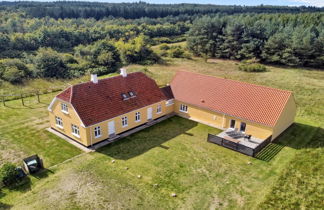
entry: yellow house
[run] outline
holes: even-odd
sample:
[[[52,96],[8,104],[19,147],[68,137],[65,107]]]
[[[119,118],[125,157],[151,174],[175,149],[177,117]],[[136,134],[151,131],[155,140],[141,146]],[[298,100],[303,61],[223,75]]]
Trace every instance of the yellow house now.
[[[268,138],[274,139],[278,136],[294,122],[296,111],[296,106],[292,92],[243,82],[181,71],[175,75],[170,85],[175,99],[175,105],[174,110],[177,115],[196,121],[215,127],[219,128],[223,130],[232,129],[242,133],[250,135],[261,140]]]
[[[112,138],[119,134],[164,116],[173,112],[173,99],[169,100],[155,82],[144,74],[139,72],[127,74],[123,68],[120,76],[99,80],[96,75],[91,75],[91,81],[89,82],[76,85],[70,87],[55,97],[48,108],[51,128],[59,132],[85,146],[90,146],[107,139]]]
[[[268,138],[274,139],[293,123],[296,111],[295,101],[291,92],[242,82],[181,71],[176,74],[169,87],[159,88],[154,80],[139,72],[127,74],[126,70],[121,69],[121,75],[100,80],[95,75],[91,75],[91,81],[69,87],[54,98],[48,109],[51,128],[87,147],[107,139],[111,139],[122,133],[172,113],[182,117],[225,130],[231,129],[262,141]]]

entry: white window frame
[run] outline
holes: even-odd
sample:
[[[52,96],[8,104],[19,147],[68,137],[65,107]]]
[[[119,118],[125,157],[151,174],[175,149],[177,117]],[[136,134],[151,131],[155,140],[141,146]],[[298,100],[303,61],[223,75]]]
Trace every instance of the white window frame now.
[[[61,117],[59,117],[55,116],[56,127],[58,127],[62,129],[63,129],[63,121]]]
[[[127,116],[123,116],[125,117],[122,117],[121,122],[122,120],[122,127],[127,127],[128,125],[128,120]]]
[[[162,113],[162,105],[160,103],[157,107],[157,112],[155,113],[160,114]]]
[[[76,136],[76,137],[80,138],[80,131],[79,127],[73,124],[71,124],[72,135]]]
[[[68,111],[68,107],[66,103],[61,103],[61,111],[64,113],[68,114],[69,112]]]
[[[135,115],[135,122],[140,122],[141,120],[141,113],[140,112],[136,112]]]
[[[166,101],[166,106],[170,106],[174,104],[174,99],[171,99]]]
[[[187,113],[188,111],[188,106],[184,104],[180,104],[180,106],[179,111],[182,112]]]
[[[98,138],[102,136],[101,129],[101,128],[102,127],[98,126],[94,128],[94,134],[95,138]]]

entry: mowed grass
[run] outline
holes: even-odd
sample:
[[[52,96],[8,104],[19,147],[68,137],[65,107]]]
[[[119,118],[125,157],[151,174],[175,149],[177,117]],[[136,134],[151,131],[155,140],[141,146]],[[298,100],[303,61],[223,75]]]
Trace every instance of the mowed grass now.
[[[324,71],[268,66],[269,71],[264,73],[248,73],[239,71],[237,62],[221,60],[210,60],[206,63],[202,58],[190,59],[169,59],[165,65],[142,66],[138,65],[127,66],[129,71],[142,71],[157,81],[160,86],[168,84],[177,70],[190,71],[244,81],[294,91],[298,110],[296,124],[290,128],[275,142],[255,159],[216,145],[206,142],[207,132],[216,133],[220,131],[210,127],[177,117],[173,118],[126,138],[95,153],[79,156],[70,161],[51,168],[52,173],[46,173],[43,178],[33,177],[28,185],[15,190],[4,190],[0,195],[0,206],[16,209],[175,209],[280,209],[311,208],[321,204],[323,184],[320,174],[324,174],[323,168],[318,165],[322,163],[323,146],[318,141],[323,142],[324,97]],[[7,102],[7,107],[0,107],[0,123],[1,152],[1,161],[6,160],[20,161],[20,157],[37,152],[45,159],[45,164],[53,165],[81,153],[77,149],[45,131],[44,129],[48,123],[46,106],[55,94],[49,94],[40,97],[45,104],[36,104],[35,97],[27,100],[27,107],[22,107],[19,100]],[[68,82],[74,85],[87,77]],[[178,194],[175,198],[170,196],[172,192]],[[301,184],[303,190],[298,190]],[[299,199],[303,197],[309,200]],[[114,159],[115,163],[110,162]]]
[[[24,99],[25,106],[23,106],[20,100],[7,101],[5,107],[1,103],[0,110],[0,165],[5,162],[13,162],[20,165],[23,158],[33,154],[39,154],[44,160],[44,165],[47,167],[61,162],[82,152],[80,150],[54,135],[45,130],[49,125],[48,113],[47,109],[48,105],[55,95],[55,93],[40,96],[41,103],[38,103],[36,97],[30,97]]]
[[[14,209],[113,209],[245,209],[256,208],[265,196],[271,189],[272,184],[277,180],[281,172],[294,157],[296,149],[301,142],[309,140],[317,129],[313,127],[298,124],[289,129],[287,133],[280,140],[285,146],[280,153],[276,155],[272,161],[267,162],[247,156],[213,144],[206,141],[207,133],[219,133],[217,129],[178,117],[174,117],[126,138],[102,149],[95,153],[84,155],[53,169],[55,173],[44,179],[36,180],[31,190],[23,193],[18,193],[14,196],[5,196],[1,201]],[[299,131],[303,131],[305,135],[295,137]],[[178,197],[171,197],[171,193],[176,193]]]

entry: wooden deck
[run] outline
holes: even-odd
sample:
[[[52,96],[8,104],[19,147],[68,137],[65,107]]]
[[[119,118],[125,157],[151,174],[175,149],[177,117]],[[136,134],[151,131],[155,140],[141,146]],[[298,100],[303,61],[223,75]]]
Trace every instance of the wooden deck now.
[[[228,129],[216,135],[210,134],[208,134],[208,138],[207,141],[214,143],[219,145],[239,152],[253,157],[268,144],[271,142],[271,136],[265,139],[259,139],[252,136],[249,140],[247,137],[246,139],[244,134],[233,130]]]

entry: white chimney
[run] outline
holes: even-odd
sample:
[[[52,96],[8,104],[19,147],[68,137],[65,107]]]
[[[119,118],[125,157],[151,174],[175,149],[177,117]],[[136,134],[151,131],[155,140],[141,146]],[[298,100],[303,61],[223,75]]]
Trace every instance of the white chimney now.
[[[97,74],[91,74],[91,82],[93,82],[95,84],[99,83],[98,82]]]
[[[120,71],[120,75],[124,76],[122,77],[127,77],[127,72],[125,68],[121,68]]]

